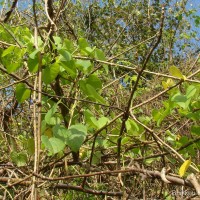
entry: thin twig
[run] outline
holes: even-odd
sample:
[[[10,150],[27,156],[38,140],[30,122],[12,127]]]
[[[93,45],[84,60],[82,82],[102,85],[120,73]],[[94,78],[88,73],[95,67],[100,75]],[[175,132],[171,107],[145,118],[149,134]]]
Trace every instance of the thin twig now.
[[[11,8],[5,15],[5,17],[3,21],[5,24],[9,19],[17,4],[18,0],[14,0],[12,4]]]
[[[120,169],[120,165],[121,155],[120,157],[121,151],[121,142],[123,133],[125,129],[125,125],[127,120],[128,120],[129,116],[130,113],[129,113],[133,97],[137,89],[138,84],[143,72],[144,71],[149,60],[153,52],[156,48],[160,42],[161,41],[163,25],[164,23],[164,7],[162,7],[162,14],[161,16],[160,27],[156,42],[155,43],[150,50],[145,59],[141,69],[138,74],[137,78],[135,82],[131,93],[127,105],[126,109],[123,114],[122,123],[120,131],[119,136],[117,143],[117,168]]]

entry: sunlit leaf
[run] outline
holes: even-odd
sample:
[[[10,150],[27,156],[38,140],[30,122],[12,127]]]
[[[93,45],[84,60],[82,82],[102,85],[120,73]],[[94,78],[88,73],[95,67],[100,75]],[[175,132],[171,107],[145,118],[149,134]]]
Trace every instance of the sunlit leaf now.
[[[179,170],[179,173],[180,177],[183,177],[185,174],[191,163],[191,157],[190,159],[185,161],[181,166]]]
[[[11,46],[9,47],[3,51],[2,55],[0,56],[3,57],[4,57],[9,54],[13,54],[12,53],[16,47],[15,46]]]
[[[184,79],[185,79],[185,78],[182,74],[180,70],[175,66],[171,66],[169,70],[171,74],[172,75],[179,78]]]
[[[60,57],[61,61],[67,61],[71,60],[72,56],[71,58],[71,54],[67,51],[63,49],[60,49],[59,52],[61,56]]]

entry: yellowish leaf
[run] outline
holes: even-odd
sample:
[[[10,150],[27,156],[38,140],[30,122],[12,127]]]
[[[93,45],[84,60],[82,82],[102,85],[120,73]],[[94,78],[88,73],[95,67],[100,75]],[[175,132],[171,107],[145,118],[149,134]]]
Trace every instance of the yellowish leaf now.
[[[49,128],[45,130],[44,135],[48,136],[48,138],[51,138],[53,135],[52,129],[50,128]]]
[[[185,78],[179,69],[175,66],[171,66],[169,70],[172,76],[173,75],[174,76],[185,80]]]
[[[191,163],[191,158],[187,160],[181,165],[181,166],[179,170],[179,174],[181,178],[182,177],[186,174],[185,173],[190,165]]]
[[[166,89],[174,85],[174,81],[170,78],[168,78],[166,82],[164,81],[162,81],[162,85],[164,89]]]

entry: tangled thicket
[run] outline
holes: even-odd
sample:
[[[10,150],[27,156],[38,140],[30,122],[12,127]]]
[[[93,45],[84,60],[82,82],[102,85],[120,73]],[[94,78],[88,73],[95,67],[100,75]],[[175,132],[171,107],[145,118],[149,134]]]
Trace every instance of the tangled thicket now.
[[[189,9],[188,1],[184,0],[178,2],[166,0],[163,5],[156,1],[100,1],[76,2],[64,0],[59,1],[47,0],[43,2],[14,0],[11,4],[3,1],[0,26],[0,147],[1,154],[0,165],[0,199],[140,199],[144,198],[157,199],[191,198],[200,195],[200,186],[198,182],[199,165],[200,99],[200,79],[198,31],[200,21],[200,17],[196,14],[195,9]]]

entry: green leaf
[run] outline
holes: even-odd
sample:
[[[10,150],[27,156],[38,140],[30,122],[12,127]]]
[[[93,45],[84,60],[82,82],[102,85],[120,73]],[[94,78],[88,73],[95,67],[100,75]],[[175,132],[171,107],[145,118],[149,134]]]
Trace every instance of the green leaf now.
[[[29,58],[28,61],[28,65],[29,71],[33,73],[36,72],[37,72],[38,68],[38,57],[33,58],[35,59]]]
[[[55,137],[65,142],[66,146],[67,144],[67,140],[69,133],[68,129],[63,126],[62,126],[58,124],[53,127],[53,131],[54,137]]]
[[[99,60],[105,61],[106,59],[104,52],[97,48],[95,50],[95,58]]]
[[[89,76],[86,80],[86,84],[89,84],[93,86],[96,90],[102,89],[102,82],[101,81],[96,75],[92,74],[93,75],[89,75]]]
[[[53,36],[54,41],[57,46],[59,46],[60,45],[62,41],[60,37],[56,36]]]
[[[86,84],[86,88],[88,96],[91,97],[95,99],[99,102],[103,104],[106,104],[106,102],[103,97],[102,97],[98,94],[94,88],[94,86],[93,88],[90,84]]]
[[[67,39],[65,39],[63,43],[63,47],[67,49],[67,51],[70,51],[68,52],[73,53],[75,49],[74,48],[73,42],[71,40]]]
[[[17,83],[16,90],[16,97],[18,102],[21,103],[23,102],[30,97],[31,93],[31,90],[26,88],[25,84],[23,83],[19,83],[18,85]]]
[[[165,117],[169,115],[167,114],[170,114],[170,106],[166,109],[162,109],[164,108],[157,110],[159,109],[154,109],[152,112],[153,119],[157,122],[157,126],[159,127],[161,123],[165,118]]]
[[[2,57],[2,61],[3,65],[5,65],[8,72],[9,73],[11,73],[15,71],[21,67],[23,66],[22,61],[23,61],[23,57],[26,51],[26,49],[25,48],[21,48],[14,46],[9,47],[8,49],[4,50],[1,57]]]
[[[145,159],[145,164],[148,164],[146,165],[151,164],[153,163],[153,162],[157,160],[157,158],[148,158],[150,159]]]
[[[179,77],[177,78],[185,79],[185,78],[182,74],[180,70],[175,66],[171,66],[169,70],[172,76]]]
[[[186,102],[187,101],[187,97],[184,95],[177,94],[173,96],[171,100],[174,102]]]
[[[70,147],[72,151],[77,152],[79,150],[85,139],[87,134],[87,130],[85,126],[81,124],[76,124],[78,125],[73,125],[67,130],[69,131],[67,141],[68,146]]]
[[[52,138],[49,139],[49,141],[52,147],[53,151],[54,155],[55,154],[63,150],[64,150],[65,146],[65,143],[61,140],[57,138],[52,137]]]
[[[87,39],[82,38],[81,37],[78,41],[79,48],[82,50],[83,50],[87,47],[89,47],[89,45],[87,41],[85,40]]]
[[[101,161],[102,154],[101,151],[95,151],[95,152],[92,158],[92,164],[99,164]]]
[[[16,47],[15,46],[11,46],[9,47],[5,50],[3,52],[1,56],[2,57],[4,57],[9,54],[12,54],[14,50]]]
[[[197,89],[194,85],[190,85],[187,89],[186,91],[186,95],[188,99],[193,97],[197,91]]]
[[[61,49],[57,52],[59,52],[61,56],[60,55],[60,60],[63,61],[70,61],[72,59],[71,54],[67,51],[63,49]]]
[[[105,117],[102,117],[97,120],[96,119],[95,117],[92,117],[90,118],[94,125],[99,129],[105,125],[109,122],[109,119]]]
[[[127,133],[130,135],[135,136],[139,136],[141,134],[142,130],[143,129],[140,130],[139,126],[137,124],[134,120],[129,119],[126,121],[126,125]]]
[[[60,62],[65,71],[73,78],[76,78],[77,75],[77,71],[75,65],[75,61],[73,60],[69,60],[71,61],[64,61]]]
[[[124,137],[121,142],[122,145],[126,144],[130,142],[130,137]]]
[[[109,122],[109,119],[106,117],[102,117],[98,119],[97,124],[99,129],[105,125]]]
[[[27,156],[26,153],[22,152],[19,152],[19,153],[15,151],[12,151],[10,156],[12,161],[19,167],[27,165],[26,164],[28,159],[27,160]]]
[[[63,151],[65,147],[65,143],[61,140],[57,138],[53,137],[52,136],[49,140],[48,136],[42,135],[41,139],[43,144],[44,144],[45,148],[48,150],[51,155],[54,154],[59,153],[57,152]]]
[[[76,64],[75,62],[77,68],[83,72],[86,73],[90,71],[91,71],[91,62],[88,60],[76,60]]]
[[[43,70],[42,75],[42,80],[43,80],[45,84],[49,84],[50,83],[54,80],[55,80],[55,79],[60,71],[60,67],[58,63],[54,63],[52,64],[49,66],[48,66]]]
[[[17,70],[17,68],[18,70],[21,64],[18,64],[21,62],[18,63],[12,63],[8,65],[6,65],[6,70],[7,68],[8,73],[11,73]]]
[[[35,58],[36,54],[41,50],[38,49],[34,50],[30,55],[29,53],[29,57],[32,59],[35,59],[36,57]]]
[[[200,134],[200,126],[194,126],[196,125],[192,126],[191,127],[191,133],[199,136]]]
[[[90,47],[86,47],[85,49],[85,53],[86,51],[89,55],[94,51],[95,47],[93,49]]]
[[[185,174],[191,163],[191,157],[190,159],[185,161],[181,166],[179,170],[179,173],[180,177],[183,177]]]
[[[55,125],[60,123],[61,122],[60,117],[56,116],[55,117],[55,113],[57,110],[57,106],[58,108],[57,104],[54,104],[50,110],[49,110],[45,116],[45,122],[50,125]]]

